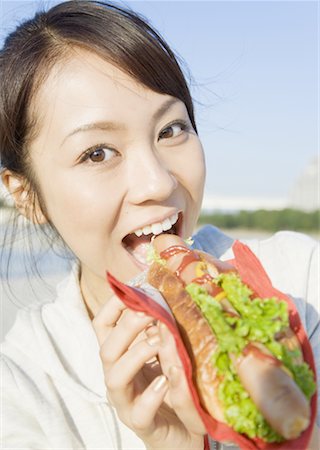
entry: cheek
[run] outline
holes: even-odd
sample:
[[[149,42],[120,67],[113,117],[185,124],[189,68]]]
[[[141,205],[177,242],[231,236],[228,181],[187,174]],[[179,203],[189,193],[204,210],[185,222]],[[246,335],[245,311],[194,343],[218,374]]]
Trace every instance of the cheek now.
[[[81,181],[71,177],[70,175],[60,177],[56,177],[55,182],[50,185],[52,186],[43,186],[42,192],[43,192],[50,219],[56,224],[57,221],[68,222],[80,221],[79,225],[91,216],[93,212],[97,213],[100,209],[103,201],[102,197],[103,195],[101,191],[96,189],[93,183],[81,183]]]
[[[118,213],[119,197],[120,193],[104,185],[99,181],[99,177],[84,180],[75,170],[75,176],[70,173],[55,174],[54,181],[51,177],[50,183],[42,183],[42,192],[49,217],[63,239],[81,261],[85,260],[91,252],[96,252],[99,248],[102,254],[112,230]]]
[[[201,203],[202,199],[206,173],[205,164],[204,154],[202,146],[199,140],[200,139],[196,139],[194,145],[190,146],[189,150],[185,157],[180,162],[180,175],[184,186],[196,204]]]
[[[206,170],[203,150],[199,140],[197,138],[197,142],[184,153],[184,158],[177,158],[175,164],[175,172],[176,176],[184,190],[186,203],[186,214],[184,218],[184,226],[183,233],[185,238],[187,238],[193,234],[200,213],[203,196]]]

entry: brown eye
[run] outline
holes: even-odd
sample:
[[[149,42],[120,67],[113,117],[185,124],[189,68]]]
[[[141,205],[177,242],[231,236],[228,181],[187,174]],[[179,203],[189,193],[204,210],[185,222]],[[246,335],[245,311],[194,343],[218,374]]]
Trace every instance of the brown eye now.
[[[89,149],[81,156],[80,161],[81,163],[86,162],[99,164],[97,163],[108,163],[116,157],[120,155],[118,151],[112,148],[110,148],[106,145],[102,144],[96,146]]]
[[[160,133],[159,138],[162,139],[171,138],[173,135],[173,128],[171,127],[169,127],[167,128]]]
[[[164,128],[159,134],[158,141],[162,139],[168,139],[176,137],[183,133],[183,131],[188,130],[188,126],[186,123],[182,122],[176,122]]]
[[[97,149],[90,153],[89,158],[92,162],[101,162],[105,160],[106,154],[105,150],[101,148],[99,149]]]

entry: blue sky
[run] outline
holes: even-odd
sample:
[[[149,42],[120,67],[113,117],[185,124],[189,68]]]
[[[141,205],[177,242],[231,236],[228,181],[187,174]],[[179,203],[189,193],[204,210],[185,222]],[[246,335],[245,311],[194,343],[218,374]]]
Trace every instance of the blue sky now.
[[[318,153],[319,139],[318,125],[319,119],[318,97],[319,71],[318,61],[319,19],[319,5],[317,1],[128,1],[120,3],[130,6],[147,17],[185,61],[193,77],[192,90],[196,105],[199,133],[205,149],[208,171],[206,190],[207,194],[241,196],[285,197],[306,164]],[[11,1],[1,0],[1,38],[23,19],[31,16],[40,6],[49,6],[58,2],[48,1]]]

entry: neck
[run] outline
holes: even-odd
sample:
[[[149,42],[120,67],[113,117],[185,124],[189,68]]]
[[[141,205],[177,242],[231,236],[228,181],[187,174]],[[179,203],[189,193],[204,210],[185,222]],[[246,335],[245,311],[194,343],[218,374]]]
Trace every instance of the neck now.
[[[101,308],[108,300],[113,294],[111,289],[108,284],[106,280],[90,272],[84,267],[82,265],[80,273],[80,289],[91,321],[96,315]]]

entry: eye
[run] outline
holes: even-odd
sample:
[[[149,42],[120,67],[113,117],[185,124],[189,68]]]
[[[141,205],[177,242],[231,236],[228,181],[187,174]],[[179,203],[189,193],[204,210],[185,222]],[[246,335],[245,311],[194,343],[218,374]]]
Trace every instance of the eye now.
[[[186,122],[182,121],[176,121],[166,126],[159,134],[158,141],[162,139],[168,139],[177,137],[185,131],[188,131],[190,127],[189,126]]]
[[[117,156],[118,152],[114,149],[110,148],[103,144],[100,144],[96,146],[89,149],[81,156],[80,161],[80,162],[84,162],[87,161],[93,163],[105,163],[109,161],[116,156]]]

